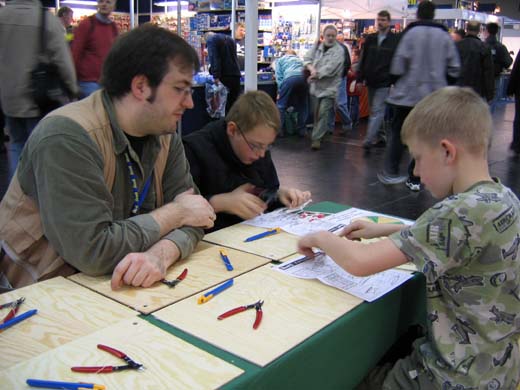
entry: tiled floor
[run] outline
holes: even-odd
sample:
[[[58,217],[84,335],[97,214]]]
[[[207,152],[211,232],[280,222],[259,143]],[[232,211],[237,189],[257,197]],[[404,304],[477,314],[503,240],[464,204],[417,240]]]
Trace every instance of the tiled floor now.
[[[382,167],[384,148],[373,149],[369,156],[364,155],[361,144],[366,128],[366,121],[362,121],[358,129],[345,136],[328,136],[319,151],[310,151],[310,140],[296,137],[289,137],[278,140],[272,152],[282,185],[311,190],[313,200],[317,202],[327,200],[413,219],[417,218],[424,210],[432,205],[435,201],[425,189],[415,194],[408,190],[403,184],[394,186],[384,186],[378,182],[376,174]],[[495,127],[492,147],[490,153],[490,166],[491,174],[498,177],[518,195],[520,194],[520,159],[507,150],[511,139],[514,110],[514,103],[501,104],[494,116]],[[0,154],[0,197],[4,194],[7,187],[7,159],[5,154]],[[403,162],[403,173],[407,163]]]

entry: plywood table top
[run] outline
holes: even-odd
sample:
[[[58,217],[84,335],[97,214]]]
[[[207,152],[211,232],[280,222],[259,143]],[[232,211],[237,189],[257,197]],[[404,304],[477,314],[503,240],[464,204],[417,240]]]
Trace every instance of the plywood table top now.
[[[188,258],[174,264],[168,271],[166,279],[171,280],[177,278],[186,267],[188,271],[187,277],[175,287],[171,288],[161,283],[157,283],[149,288],[138,288],[126,286],[119,290],[113,291],[110,286],[110,276],[94,277],[85,275],[81,273],[70,276],[71,280],[110,298],[135,309],[144,314],[148,314],[222,282],[270,262],[270,259],[230,249],[226,249],[228,255],[234,268],[234,271],[228,271],[220,257],[219,251],[222,247],[203,242],[203,249],[197,250]]]
[[[190,297],[173,305],[154,313],[155,317],[182,330],[260,366],[264,366],[286,352],[361,303],[362,300],[314,280],[306,280],[289,277],[273,269],[271,265],[267,265],[236,278],[233,286],[224,291],[205,304],[197,305],[197,296]],[[236,307],[253,303],[259,300],[264,300],[262,321],[257,331],[252,328],[255,317],[255,310],[251,309],[220,321],[216,318],[221,314]]]
[[[296,253],[297,249],[297,244],[299,237],[283,231],[279,233],[272,235],[250,242],[243,242],[249,237],[267,231],[268,229],[242,224],[237,224],[211,233],[204,236],[203,240],[209,242],[220,245],[265,257],[274,260],[280,260],[292,254]]]
[[[174,389],[211,389],[219,387],[241,374],[242,370],[201,350],[182,340],[139,318],[125,320],[47,352],[39,356],[0,372],[0,387],[7,389],[21,389],[30,388],[24,383],[27,378],[74,382],[82,382],[102,384],[108,389],[137,389],[141,390]],[[135,361],[146,366],[141,370],[127,370],[101,374],[72,372],[70,368],[76,366],[124,365],[126,363],[110,354],[97,348],[97,344],[103,344],[122,351]]]
[[[0,295],[0,304],[12,301],[21,297],[25,297],[25,302],[19,307],[18,315],[34,308],[38,310],[37,314],[15,325],[0,332],[0,350],[2,354],[0,361],[0,369],[5,369],[49,350],[98,330],[129,317],[136,317],[139,313],[110,300],[62,277],[57,277]],[[8,313],[8,309],[3,309],[1,313],[3,318]]]

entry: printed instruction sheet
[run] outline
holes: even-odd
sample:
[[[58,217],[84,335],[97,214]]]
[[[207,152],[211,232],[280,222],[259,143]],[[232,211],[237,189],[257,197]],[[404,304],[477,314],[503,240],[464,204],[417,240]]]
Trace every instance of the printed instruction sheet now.
[[[278,265],[275,269],[287,275],[299,278],[308,279],[318,279],[323,283],[339,289],[369,302],[374,301],[404,283],[414,275],[405,271],[400,271],[393,269],[385,271],[366,277],[357,277],[350,274],[339,266],[328,256],[323,253],[317,253],[314,258],[303,257]]]

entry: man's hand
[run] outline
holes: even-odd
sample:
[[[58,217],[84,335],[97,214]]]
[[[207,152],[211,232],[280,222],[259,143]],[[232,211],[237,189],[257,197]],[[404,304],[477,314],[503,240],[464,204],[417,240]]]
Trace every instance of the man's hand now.
[[[156,282],[164,279],[167,269],[176,261],[180,258],[180,251],[174,243],[168,240],[161,240],[151,247],[148,251],[139,253],[131,253],[125,256],[118,264],[115,268],[112,275],[111,284],[112,291],[120,288],[124,285],[147,288],[151,286]]]
[[[311,193],[308,191],[301,191],[297,189],[291,188],[285,188],[283,187],[278,190],[278,197],[280,201],[284,205],[289,208],[294,208],[300,206],[311,198]]]
[[[230,214],[236,215],[245,220],[250,219],[264,212],[267,208],[267,204],[254,194],[249,193],[256,187],[248,182],[238,187],[231,192],[222,194],[217,194],[210,199],[211,204],[214,206],[217,212],[226,212]]]
[[[174,205],[178,207],[179,211],[182,216],[182,225],[196,227],[211,228],[214,224],[216,217],[215,211],[208,201],[203,196],[194,194],[194,190],[190,189],[176,196],[173,202]]]

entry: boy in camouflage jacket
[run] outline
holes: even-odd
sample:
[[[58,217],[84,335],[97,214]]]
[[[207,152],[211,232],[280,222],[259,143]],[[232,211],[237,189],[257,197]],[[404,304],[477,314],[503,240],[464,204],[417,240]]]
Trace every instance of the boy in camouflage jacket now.
[[[502,389],[515,390],[520,382],[520,355],[518,341],[520,326],[520,218],[520,203],[514,193],[488,174],[487,154],[492,126],[488,107],[478,95],[468,88],[446,87],[431,94],[418,103],[404,122],[402,136],[416,162],[414,174],[421,177],[422,182],[436,198],[445,198],[425,212],[412,226],[403,226],[356,221],[346,227],[339,237],[327,231],[304,236],[299,243],[299,252],[311,256],[313,247],[320,248],[351,274],[365,276],[412,261],[427,278],[428,336],[415,340],[412,354],[396,363],[384,376],[383,389]],[[350,240],[390,236],[368,245]]]

